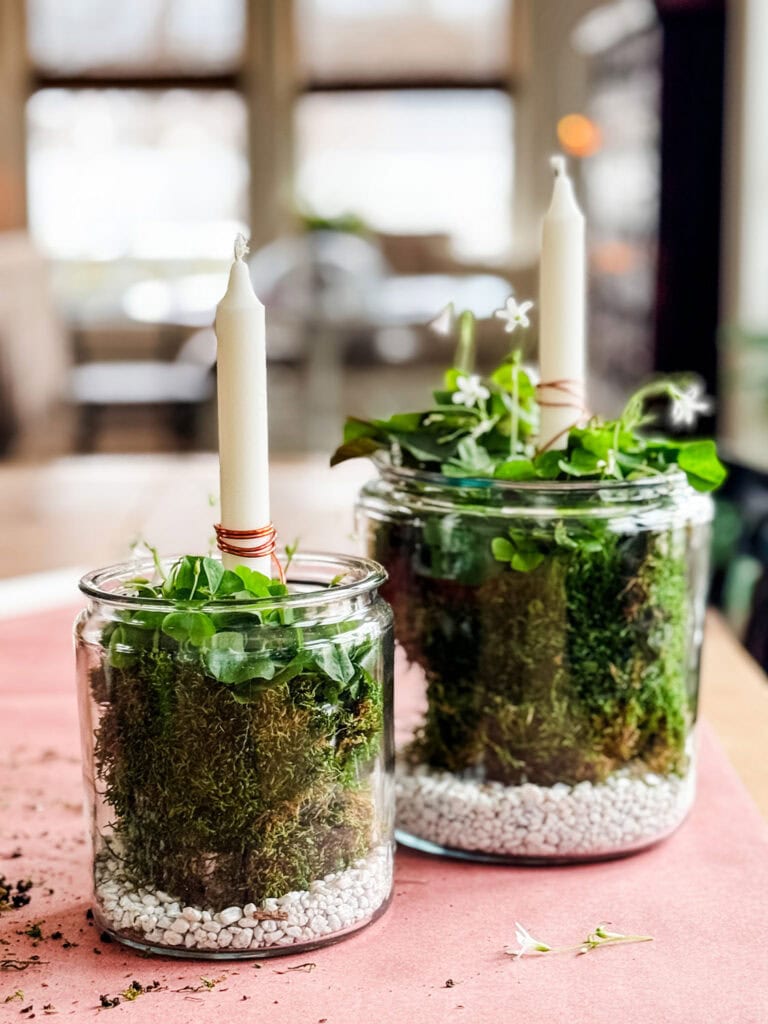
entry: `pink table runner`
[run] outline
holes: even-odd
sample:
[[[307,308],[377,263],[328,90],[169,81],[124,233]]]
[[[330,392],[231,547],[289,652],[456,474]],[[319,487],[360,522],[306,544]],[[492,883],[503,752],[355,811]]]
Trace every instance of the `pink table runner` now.
[[[686,825],[664,845],[625,860],[569,868],[523,869],[468,865],[399,851],[394,903],[381,921],[338,946],[268,961],[196,962],[145,957],[103,942],[88,920],[88,852],[84,842],[76,710],[69,632],[72,613],[60,611],[0,624],[0,874],[34,880],[29,906],[0,915],[0,961],[39,956],[41,964],[22,971],[0,969],[0,1019],[26,1021],[55,1012],[73,1021],[92,1019],[100,1011],[144,1022],[257,1021],[261,1024],[487,1024],[767,1024],[768,1008],[768,830],[710,731],[701,729],[700,797]],[[552,944],[576,942],[599,922],[608,920],[617,931],[653,934],[653,943],[596,950],[586,956],[565,955],[513,961],[502,952],[513,943],[515,919]],[[100,1010],[99,995],[116,996],[135,979],[144,987],[157,980],[160,987],[109,1010]],[[36,945],[22,932],[37,921],[45,938]]]

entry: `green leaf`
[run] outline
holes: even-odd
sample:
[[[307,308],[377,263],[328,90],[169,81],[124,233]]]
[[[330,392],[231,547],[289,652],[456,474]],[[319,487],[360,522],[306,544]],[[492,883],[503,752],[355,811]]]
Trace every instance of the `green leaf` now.
[[[606,461],[594,453],[583,448],[576,448],[570,453],[570,457],[561,458],[559,463],[561,471],[567,475],[579,477],[600,477],[605,467],[600,464]]]
[[[118,626],[111,634],[109,642],[109,663],[113,668],[122,669],[131,666],[135,660],[135,651],[130,641],[130,633],[122,626]]]
[[[517,481],[521,481],[535,479],[537,475],[532,460],[521,458],[507,460],[496,467],[494,474],[495,479]]]
[[[444,475],[454,477],[488,477],[493,475],[495,461],[484,447],[479,444],[474,438],[468,437],[459,442],[456,456],[442,465],[441,469]]]
[[[385,446],[382,442],[366,437],[361,437],[353,441],[340,445],[332,455],[330,461],[331,467],[335,466],[352,459],[364,457],[368,457]]]
[[[529,572],[538,567],[545,560],[545,554],[538,547],[534,541],[526,537],[522,537],[518,540],[511,536],[511,539],[503,538],[494,538],[491,543],[492,552],[496,561],[508,562],[513,570],[523,572]]]
[[[243,591],[243,581],[236,573],[231,570],[225,570],[217,589],[216,596],[218,600],[226,597],[234,599]]]
[[[385,420],[377,420],[373,421],[375,427],[388,433],[412,433],[418,431],[420,427],[423,413],[403,413],[401,414],[396,414]]]
[[[492,540],[491,546],[494,557],[497,561],[506,562],[510,562],[515,553],[515,549],[507,538],[497,537]]]
[[[232,686],[230,691],[233,698],[238,704],[246,704],[254,702],[262,693],[276,685],[275,680],[268,678],[253,678],[236,684]]]
[[[536,389],[529,376],[516,360],[512,359],[501,364],[493,373],[489,379],[502,390],[510,394],[514,393],[515,385],[515,376],[517,379],[517,388],[518,400],[522,402],[527,399],[532,399],[536,393]]]
[[[215,634],[215,626],[211,618],[202,612],[196,611],[178,611],[169,613],[165,616],[162,622],[162,631],[180,643],[187,641],[194,646],[199,647]]]
[[[329,643],[312,649],[314,661],[318,669],[335,681],[341,683],[347,683],[355,676],[355,667],[345,649],[339,644]]]
[[[531,550],[517,551],[510,561],[510,565],[514,570],[522,572],[529,572],[535,569],[543,562],[545,557],[543,553],[532,548]]]
[[[163,583],[162,592],[164,597],[171,599],[189,599],[195,588],[200,572],[200,558],[196,556],[184,556],[172,566],[167,579]]]
[[[212,597],[217,594],[218,590],[225,575],[225,570],[221,562],[209,557],[202,558],[202,573],[205,578],[208,591]]]
[[[239,578],[242,582],[248,594],[256,598],[267,598],[272,596],[270,586],[272,582],[271,578],[244,565],[237,565],[233,571]]]
[[[534,467],[537,477],[544,479],[556,479],[560,474],[560,463],[562,456],[562,451],[553,450],[540,453],[534,460]]]
[[[445,371],[444,378],[444,385],[445,391],[441,393],[450,395],[458,390],[458,378],[466,375],[454,367],[452,367]]]
[[[569,436],[569,443],[577,442],[579,446],[599,459],[608,460],[610,450],[614,447],[615,431],[609,426],[607,427],[593,427],[582,429],[572,429]]]
[[[687,442],[679,448],[678,465],[685,472],[692,487],[703,492],[714,490],[723,483],[727,475],[727,471],[719,459],[714,441],[710,440]]]
[[[344,443],[349,443],[361,438],[380,437],[380,432],[373,422],[353,417],[349,417],[345,422],[343,433],[343,437]]]
[[[286,665],[276,671],[272,681],[273,686],[285,684],[304,672],[313,662],[313,654],[308,650],[302,650],[297,653]]]
[[[220,682],[227,684],[237,684],[256,679],[271,680],[275,675],[276,667],[273,661],[268,655],[244,651],[242,634],[220,633],[216,635],[217,643],[206,652],[206,665],[211,675]]]
[[[219,631],[211,638],[209,646],[211,650],[244,652],[245,648],[245,639],[242,633],[233,631]]]

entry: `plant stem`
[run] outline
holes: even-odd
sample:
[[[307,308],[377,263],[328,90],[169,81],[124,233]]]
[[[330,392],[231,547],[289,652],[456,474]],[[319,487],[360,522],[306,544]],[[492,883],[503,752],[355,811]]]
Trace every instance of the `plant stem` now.
[[[472,311],[466,310],[461,313],[459,320],[459,339],[455,357],[455,368],[462,373],[468,375],[473,372],[475,360],[475,319]]]
[[[511,431],[510,429],[510,455],[514,458],[518,446],[519,424],[519,375],[517,361],[513,365],[512,388]]]

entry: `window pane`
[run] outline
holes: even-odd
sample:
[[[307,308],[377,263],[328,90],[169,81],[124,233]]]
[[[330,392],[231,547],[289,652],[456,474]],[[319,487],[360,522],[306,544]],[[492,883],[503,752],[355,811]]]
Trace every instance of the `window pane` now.
[[[28,160],[30,225],[35,238],[50,255],[60,258],[164,258],[206,256],[213,258],[230,252],[232,236],[246,215],[248,173],[245,152],[245,111],[242,99],[236,93],[173,90],[162,92],[123,90],[46,90],[36,93],[28,102]]]
[[[374,229],[392,233],[445,233],[451,236],[458,254],[470,258],[503,256],[510,246],[513,139],[511,101],[507,94],[493,90],[401,91],[309,94],[297,104],[297,187],[299,203],[318,215],[331,217],[350,212],[358,215]]]
[[[508,72],[511,28],[510,23],[511,0],[344,0],[298,0],[296,21],[300,54],[306,75],[317,81],[339,79],[370,80],[445,77],[449,79],[505,76]]]
[[[201,73],[231,70],[239,64],[244,28],[244,0],[132,0],[120,3],[90,0],[27,0],[27,16],[30,53],[33,64],[46,71],[65,74],[126,71]]]

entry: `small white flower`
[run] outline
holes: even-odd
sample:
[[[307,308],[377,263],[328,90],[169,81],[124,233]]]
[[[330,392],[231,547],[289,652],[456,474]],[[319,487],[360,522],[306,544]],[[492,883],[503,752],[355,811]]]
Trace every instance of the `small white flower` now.
[[[459,375],[456,382],[458,390],[452,394],[452,403],[459,405],[463,405],[470,407],[477,405],[481,401],[487,400],[490,396],[489,390],[481,383],[481,379],[479,375],[472,374],[468,376],[464,375]]]
[[[694,426],[698,415],[710,413],[713,407],[711,399],[704,395],[703,388],[700,382],[694,382],[686,387],[676,389],[672,396],[671,415],[671,421],[673,425],[686,426]]]
[[[455,321],[455,313],[453,303],[449,303],[441,311],[427,326],[429,330],[441,336],[447,337],[453,332]]]
[[[506,301],[504,309],[495,310],[494,317],[505,321],[504,331],[511,334],[519,326],[525,328],[530,327],[530,321],[527,315],[528,311],[533,307],[533,301],[525,301],[518,304],[514,296],[510,296]]]
[[[552,947],[536,939],[519,923],[515,921],[515,936],[520,948],[516,950],[509,952],[514,958],[519,958],[532,952],[547,952],[551,951]]]

